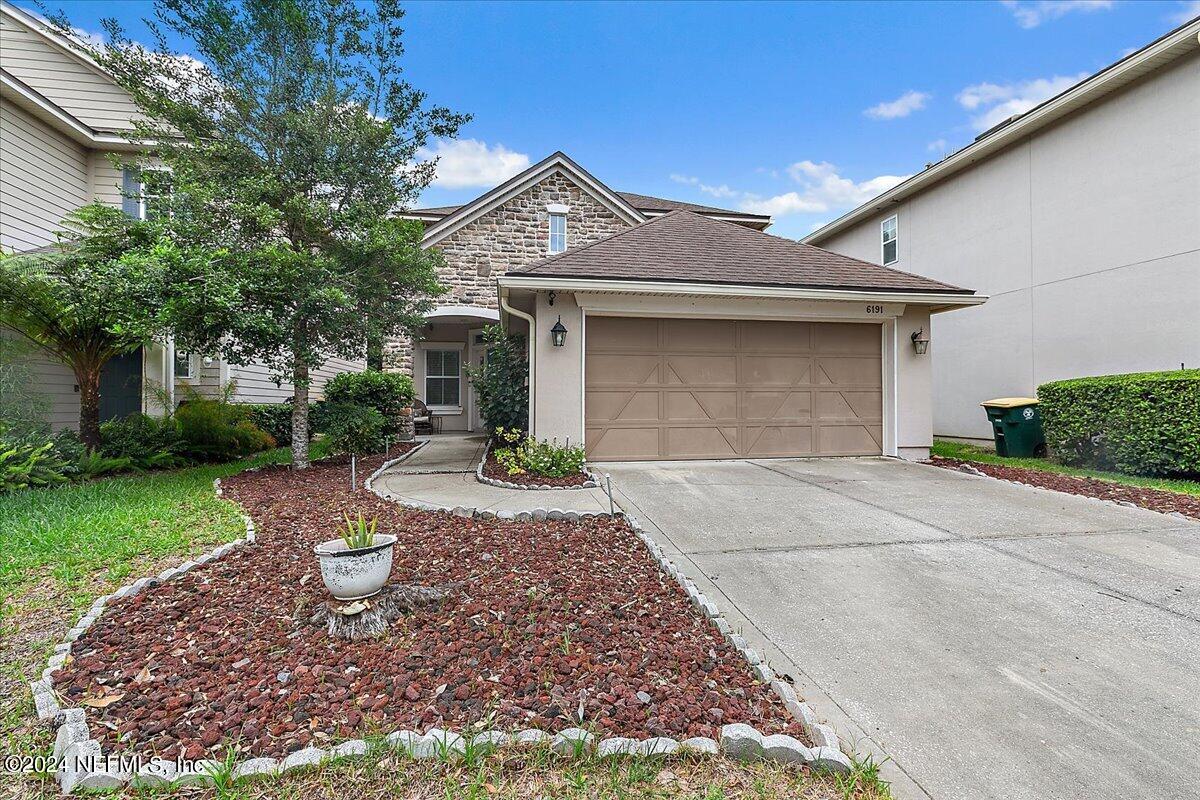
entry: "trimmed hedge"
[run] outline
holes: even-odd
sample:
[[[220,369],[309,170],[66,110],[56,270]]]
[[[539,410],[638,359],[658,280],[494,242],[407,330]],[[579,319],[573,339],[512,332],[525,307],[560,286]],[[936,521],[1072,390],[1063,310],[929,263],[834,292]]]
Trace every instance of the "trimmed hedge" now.
[[[339,373],[329,380],[324,389],[325,402],[332,405],[355,405],[374,409],[385,418],[385,432],[393,436],[399,434],[403,411],[411,406],[414,395],[412,378],[405,374],[373,370]]]
[[[1043,384],[1037,389],[1046,441],[1053,455],[1064,463],[1123,472],[1134,475],[1200,477],[1200,369],[1142,373],[1081,378]]]

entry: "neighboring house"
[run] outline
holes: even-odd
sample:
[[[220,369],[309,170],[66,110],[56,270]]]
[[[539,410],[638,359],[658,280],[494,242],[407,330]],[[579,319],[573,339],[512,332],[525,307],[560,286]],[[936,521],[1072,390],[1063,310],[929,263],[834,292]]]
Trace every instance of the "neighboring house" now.
[[[24,252],[53,244],[63,216],[94,199],[120,207],[133,216],[144,217],[149,199],[143,196],[138,171],[112,160],[135,157],[139,149],[127,139],[139,110],[114,79],[71,42],[56,34],[33,16],[6,2],[0,2],[0,249],[7,253]],[[176,352],[169,341],[111,361],[102,376],[101,411],[103,420],[135,412],[162,413],[157,400],[165,387],[167,398],[178,398],[184,381],[209,395],[231,380],[236,382],[235,400],[243,402],[276,402],[291,396],[291,385],[276,386],[264,365],[234,366],[219,360]],[[31,357],[37,392],[49,399],[51,423],[57,428],[78,424],[78,393],[71,370],[41,354]],[[360,371],[366,363],[333,359],[313,375],[313,394],[318,399],[327,379],[338,372]]]
[[[448,264],[439,279],[450,288],[417,342],[397,341],[389,349],[389,366],[413,372],[418,394],[450,429],[479,429],[481,424],[462,366],[484,358],[479,331],[502,317],[511,330],[529,335],[531,432],[538,437],[585,442],[591,460],[675,459],[821,455],[875,455],[926,456],[931,442],[929,359],[911,342],[929,328],[929,314],[984,302],[975,292],[765,234],[770,218],[613,191],[559,152],[463,206],[406,212],[426,225],[424,246],[439,248]]]
[[[1033,395],[1041,382],[1074,377],[1200,366],[1200,19],[1192,21],[1027,112],[983,133],[971,144],[802,240],[829,250],[980,289],[992,298],[984,307],[938,318],[932,329],[934,431],[941,436],[990,440],[991,434],[979,402],[993,397]]]

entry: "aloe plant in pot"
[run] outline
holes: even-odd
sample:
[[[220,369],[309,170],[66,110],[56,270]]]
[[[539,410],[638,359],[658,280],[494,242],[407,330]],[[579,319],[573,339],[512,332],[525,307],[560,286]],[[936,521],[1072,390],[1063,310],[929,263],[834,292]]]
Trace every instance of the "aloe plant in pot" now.
[[[339,538],[323,542],[314,548],[319,564],[323,581],[335,599],[345,601],[363,599],[377,594],[386,583],[390,574],[396,537],[392,535],[376,533],[377,517],[368,522],[359,514],[356,521],[345,515],[345,525],[339,529]]]

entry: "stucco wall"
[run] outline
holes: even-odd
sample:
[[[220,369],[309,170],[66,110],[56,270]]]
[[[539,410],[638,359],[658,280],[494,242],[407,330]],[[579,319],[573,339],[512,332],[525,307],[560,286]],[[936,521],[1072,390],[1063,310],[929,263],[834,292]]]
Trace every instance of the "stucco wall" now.
[[[1033,394],[1040,383],[1071,377],[1200,365],[1200,159],[1200,56],[1196,53],[1016,144],[988,160],[818,245],[879,264],[879,224],[892,213],[899,215],[900,262],[894,266],[992,295],[984,306],[937,315],[931,324],[935,431],[939,435],[988,439],[991,433],[978,403],[990,397]]]

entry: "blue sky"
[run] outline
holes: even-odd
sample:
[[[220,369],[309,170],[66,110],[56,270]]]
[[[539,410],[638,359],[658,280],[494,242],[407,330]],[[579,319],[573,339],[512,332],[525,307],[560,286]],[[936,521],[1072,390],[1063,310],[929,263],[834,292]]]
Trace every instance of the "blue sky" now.
[[[423,206],[463,202],[559,148],[613,188],[775,215],[775,234],[798,238],[970,141],[982,128],[1041,101],[1200,13],[1200,0],[1123,2],[1119,0],[988,1],[959,3],[525,3],[422,2],[407,5],[407,76],[436,102],[475,115],[457,141],[436,146],[443,159],[437,183],[422,196]],[[49,2],[85,31],[98,31],[100,17],[117,16],[136,38],[148,39],[139,20],[150,11],[145,2]]]

